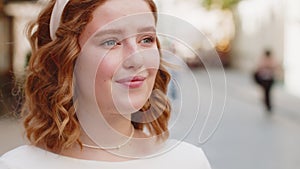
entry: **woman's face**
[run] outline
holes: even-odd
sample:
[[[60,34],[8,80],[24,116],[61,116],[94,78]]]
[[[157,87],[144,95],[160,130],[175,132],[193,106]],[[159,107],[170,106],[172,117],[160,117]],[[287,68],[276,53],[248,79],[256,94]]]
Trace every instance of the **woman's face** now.
[[[88,93],[87,98],[94,94],[98,105],[102,113],[116,113],[127,114],[132,113],[138,110],[145,104],[151,93],[160,61],[159,53],[156,42],[156,30],[155,20],[148,4],[142,0],[109,0],[97,8],[93,13],[93,19],[87,26],[81,35],[79,40],[82,50],[77,62],[78,66],[76,78],[79,84],[80,91]],[[93,89],[90,85],[93,81]]]

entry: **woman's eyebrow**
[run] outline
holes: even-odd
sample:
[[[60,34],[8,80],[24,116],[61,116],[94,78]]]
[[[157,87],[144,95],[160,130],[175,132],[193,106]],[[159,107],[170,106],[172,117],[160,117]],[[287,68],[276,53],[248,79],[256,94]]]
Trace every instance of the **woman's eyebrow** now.
[[[145,32],[156,32],[156,28],[152,26],[150,26],[146,27],[138,28],[137,31],[138,33]]]
[[[102,30],[97,33],[96,33],[94,37],[101,37],[107,35],[117,35],[122,34],[125,32],[123,30],[119,29],[109,29],[105,30]]]
[[[120,35],[125,33],[126,32],[122,29],[105,29],[107,30],[102,30],[96,33],[94,37],[97,38],[97,37],[101,37],[107,35]],[[152,26],[147,26],[149,27],[142,27],[137,29],[137,33],[148,32],[156,32],[156,28]]]

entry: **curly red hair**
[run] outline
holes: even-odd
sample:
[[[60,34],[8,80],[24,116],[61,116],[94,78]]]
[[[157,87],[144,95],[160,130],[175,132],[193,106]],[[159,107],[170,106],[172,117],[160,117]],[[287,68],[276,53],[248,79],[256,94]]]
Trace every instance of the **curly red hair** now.
[[[81,132],[79,123],[75,113],[75,109],[73,103],[73,72],[76,60],[81,50],[78,40],[81,33],[89,22],[92,20],[92,13],[98,6],[102,5],[105,1],[93,0],[70,0],[66,6],[62,15],[60,26],[56,32],[56,39],[51,41],[49,30],[49,23],[52,10],[56,1],[52,0],[49,3],[40,14],[37,20],[29,25],[27,32],[32,48],[32,55],[27,70],[26,82],[24,87],[25,95],[25,102],[23,106],[22,112],[25,117],[24,124],[27,136],[31,143],[35,145],[40,145],[54,151],[60,151],[69,147],[76,143],[81,144],[79,137]],[[160,139],[168,137],[168,122],[170,115],[170,105],[166,96],[167,88],[170,78],[170,76],[164,67],[162,61],[157,74],[153,90],[159,89],[154,101],[147,102],[141,110],[142,113],[136,113],[132,115],[132,119],[139,118],[148,119],[158,113],[163,112],[154,120],[148,123],[140,123],[132,121],[133,126],[139,130],[143,130],[145,126],[149,131],[151,135],[158,135]],[[149,5],[153,13],[157,21],[156,6],[152,0],[145,0]],[[147,114],[142,112],[147,111]],[[160,48],[158,41],[158,48]]]

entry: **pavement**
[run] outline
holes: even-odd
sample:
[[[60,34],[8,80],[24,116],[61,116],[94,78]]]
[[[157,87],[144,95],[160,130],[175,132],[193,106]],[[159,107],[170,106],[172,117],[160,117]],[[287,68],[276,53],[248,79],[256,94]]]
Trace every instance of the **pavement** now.
[[[263,106],[261,92],[260,88],[254,84],[250,75],[246,73],[235,70],[226,70],[224,75],[224,71],[216,70],[205,71],[201,69],[196,69],[189,73],[193,74],[198,84],[200,94],[201,92],[200,107],[200,112],[211,112],[209,118],[214,119],[205,124],[208,126],[206,136],[210,136],[200,144],[199,141],[199,133],[204,135],[202,121],[206,116],[200,116],[201,120],[197,120],[190,133],[184,137],[185,141],[189,142],[201,147],[207,155],[213,169],[293,169],[300,168],[300,109],[300,98],[288,93],[281,84],[275,85],[273,92],[273,111],[271,114],[266,112]],[[0,130],[1,134],[0,145],[0,155],[13,148],[26,142],[23,138],[23,129],[20,121],[5,115],[0,118]],[[194,97],[193,97],[195,86],[189,82],[188,76],[184,76],[176,75],[180,84],[186,84],[182,87],[189,89],[180,96],[188,101],[181,101],[178,94],[173,102],[174,106],[174,111],[181,105],[184,112],[183,118],[193,118],[195,110]],[[178,133],[171,133],[171,137],[178,137],[187,131],[179,131]],[[172,124],[180,120],[175,117],[176,113],[174,113]],[[182,126],[189,125],[183,122]],[[214,80],[206,82],[210,78]],[[215,132],[213,126],[217,127]],[[182,104],[176,104],[181,102]]]
[[[206,143],[201,146],[205,151],[211,163],[213,169],[293,169],[300,168],[300,105],[300,98],[288,93],[279,82],[274,87],[272,95],[273,97],[273,110],[272,114],[267,113],[262,103],[262,91],[253,81],[250,74],[229,70],[226,72],[227,86],[227,95],[223,117],[217,130],[211,138]]]

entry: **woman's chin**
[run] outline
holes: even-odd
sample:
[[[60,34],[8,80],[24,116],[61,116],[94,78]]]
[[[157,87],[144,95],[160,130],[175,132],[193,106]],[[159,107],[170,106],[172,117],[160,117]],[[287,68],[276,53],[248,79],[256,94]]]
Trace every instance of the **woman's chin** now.
[[[119,113],[123,115],[130,114],[134,113],[140,110],[145,104],[147,100],[142,100],[138,99],[140,100],[127,100],[125,103],[124,101],[121,103],[115,105],[116,108]]]

